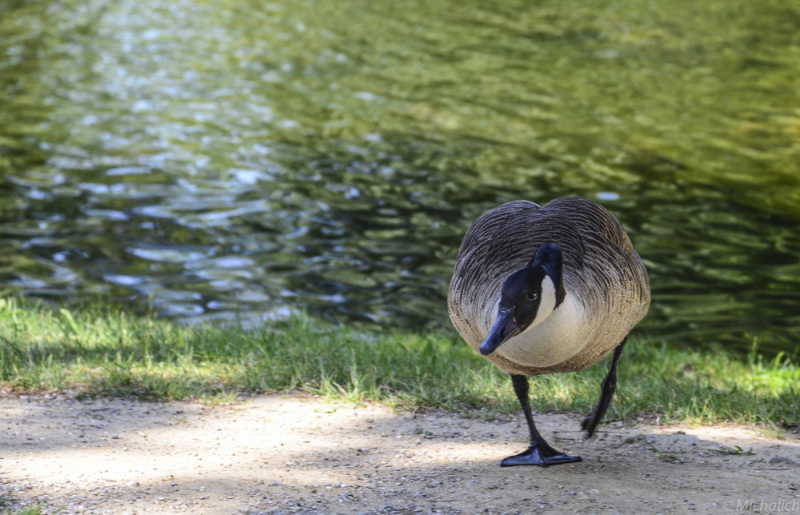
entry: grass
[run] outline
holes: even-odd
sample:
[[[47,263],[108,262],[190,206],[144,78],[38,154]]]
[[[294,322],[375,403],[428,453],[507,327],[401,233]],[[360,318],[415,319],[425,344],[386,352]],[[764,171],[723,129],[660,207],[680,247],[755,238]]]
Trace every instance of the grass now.
[[[0,299],[0,386],[26,392],[71,389],[90,395],[132,396],[147,399],[200,399],[210,403],[234,400],[239,393],[302,390],[342,402],[378,401],[402,409],[437,407],[484,415],[519,409],[508,377],[449,334],[345,328],[304,316],[256,331],[221,326],[181,327],[160,319],[133,316],[119,310],[95,307],[70,311]],[[662,423],[684,422],[705,424],[729,422],[766,425],[774,430],[800,422],[798,395],[800,368],[782,355],[766,360],[754,348],[748,357],[681,349],[650,339],[635,339],[628,344],[619,368],[619,388],[605,421],[655,417]],[[596,401],[607,366],[607,361],[578,373],[545,375],[531,380],[534,408],[539,411],[586,410]]]
[[[0,494],[0,515],[40,515],[42,510],[43,504],[39,504],[35,506],[30,506],[20,509],[5,509],[6,505],[11,504],[12,499],[5,495]]]
[[[40,515],[43,505],[39,504],[41,505],[27,507],[20,510],[10,511],[0,511],[0,515]]]

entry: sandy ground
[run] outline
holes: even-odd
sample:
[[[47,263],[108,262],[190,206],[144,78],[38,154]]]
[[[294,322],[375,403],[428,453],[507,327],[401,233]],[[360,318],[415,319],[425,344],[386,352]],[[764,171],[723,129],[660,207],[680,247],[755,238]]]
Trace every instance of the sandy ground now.
[[[584,442],[576,431],[580,418],[571,414],[541,414],[536,417],[542,433],[557,448],[583,457],[584,462],[541,469],[537,467],[499,468],[501,458],[524,450],[527,433],[521,414],[492,422],[463,418],[448,412],[397,413],[383,406],[331,405],[303,395],[252,397],[238,405],[209,408],[197,403],[144,403],[121,398],[78,402],[63,394],[26,398],[7,395],[0,397],[0,493],[10,500],[5,509],[44,503],[43,513],[114,513],[282,514],[571,513],[800,513],[800,441],[791,432],[783,439],[768,438],[744,427],[602,426],[598,437]],[[717,453],[738,446],[754,455]]]

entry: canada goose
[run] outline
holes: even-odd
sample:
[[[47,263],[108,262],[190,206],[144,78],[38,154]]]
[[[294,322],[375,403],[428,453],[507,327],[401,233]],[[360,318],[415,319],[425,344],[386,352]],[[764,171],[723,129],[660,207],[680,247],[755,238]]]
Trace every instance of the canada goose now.
[[[598,362],[613,349],[614,355],[597,404],[582,421],[581,428],[591,437],[611,402],[616,386],[616,369],[629,332],[646,314],[650,301],[649,281],[645,267],[618,220],[603,207],[589,200],[576,197],[561,197],[553,200],[543,207],[529,201],[514,201],[494,208],[480,216],[467,232],[460,247],[448,293],[448,308],[453,325],[470,346],[511,376],[513,386],[528,423],[531,443],[526,452],[503,459],[501,466],[532,465],[543,466],[580,461],[580,457],[566,455],[550,447],[537,431],[530,409],[528,376],[582,370]]]

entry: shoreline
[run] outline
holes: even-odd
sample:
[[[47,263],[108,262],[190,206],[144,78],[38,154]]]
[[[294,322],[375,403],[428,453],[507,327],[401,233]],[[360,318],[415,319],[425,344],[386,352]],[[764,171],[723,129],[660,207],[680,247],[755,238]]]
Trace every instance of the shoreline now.
[[[182,327],[161,319],[134,316],[98,305],[75,311],[51,309],[41,305],[29,306],[0,299],[0,392],[38,394],[72,391],[80,398],[101,396],[151,401],[196,400],[212,407],[247,396],[299,390],[338,402],[360,403],[377,402],[399,410],[423,411],[439,408],[490,420],[519,409],[508,377],[450,334],[368,330],[340,327],[304,315],[257,330],[218,326]],[[654,417],[659,423],[740,424],[763,426],[776,435],[798,429],[800,411],[796,400],[800,394],[800,367],[781,356],[768,361],[755,352],[743,359],[729,355],[676,348],[650,340],[632,339],[622,356],[618,372],[620,385],[604,421],[612,422]],[[532,379],[532,408],[540,412],[586,412],[596,402],[609,358],[581,372],[540,376]]]

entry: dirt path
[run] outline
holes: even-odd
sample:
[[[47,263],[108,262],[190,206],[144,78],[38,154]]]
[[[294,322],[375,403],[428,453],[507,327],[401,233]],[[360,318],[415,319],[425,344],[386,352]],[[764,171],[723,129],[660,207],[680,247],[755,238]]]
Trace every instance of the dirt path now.
[[[520,416],[493,422],[461,418],[450,413],[398,414],[382,406],[360,407],[323,404],[317,399],[299,395],[253,397],[240,405],[208,408],[196,403],[156,404],[117,399],[78,402],[58,394],[50,398],[0,397],[0,493],[14,500],[6,508],[45,502],[45,513],[98,513],[305,514],[550,513],[753,513],[800,513],[800,442],[794,433],[781,440],[762,437],[743,427],[701,428],[603,426],[599,437],[586,442],[579,441],[577,416],[558,414],[537,416],[541,431],[556,448],[583,456],[583,463],[547,468],[499,468],[499,459],[524,450],[527,431]],[[737,446],[756,455],[733,455],[716,452]],[[749,511],[743,503],[755,500]]]

